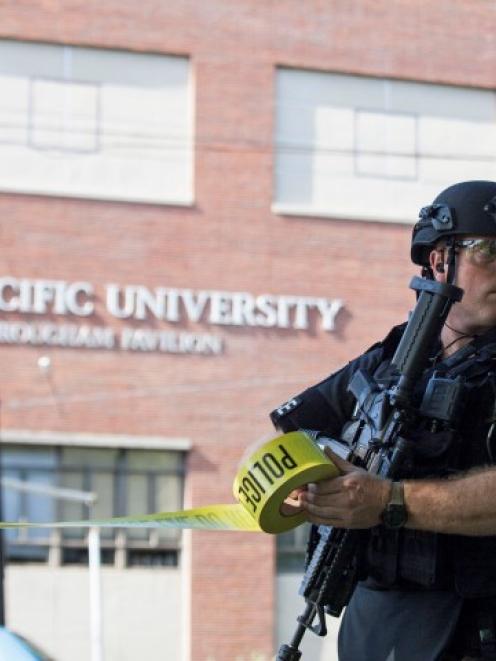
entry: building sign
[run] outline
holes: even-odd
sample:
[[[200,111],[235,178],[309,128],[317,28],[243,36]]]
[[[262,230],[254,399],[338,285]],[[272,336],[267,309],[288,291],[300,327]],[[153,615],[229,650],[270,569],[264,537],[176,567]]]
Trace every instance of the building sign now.
[[[0,321],[0,344],[23,344],[30,345],[177,353],[220,354],[223,349],[222,337],[216,334],[187,332],[176,327],[191,323],[212,327],[225,326],[287,329],[306,331],[315,322],[323,331],[334,331],[336,318],[343,305],[342,300],[313,297],[267,294],[255,295],[245,292],[236,292],[158,287],[151,289],[141,285],[106,284],[102,297],[90,282],[16,278],[7,276],[0,279],[0,312],[30,316],[26,321]],[[132,326],[119,325],[118,329],[86,322],[102,313],[116,319],[132,322]],[[153,320],[162,322],[167,327],[158,329],[145,326]],[[40,316],[40,320],[33,321],[32,316]]]

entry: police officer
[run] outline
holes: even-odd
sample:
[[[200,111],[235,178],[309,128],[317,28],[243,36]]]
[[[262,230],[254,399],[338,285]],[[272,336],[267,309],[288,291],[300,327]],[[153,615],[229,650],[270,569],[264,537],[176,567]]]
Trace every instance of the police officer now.
[[[357,587],[343,617],[339,638],[339,661],[452,661],[460,659],[496,659],[496,181],[469,181],[453,185],[440,193],[431,205],[422,209],[413,233],[411,255],[413,262],[421,266],[424,277],[456,285],[465,291],[462,301],[454,304],[431,357],[430,373],[435,369],[449,379],[463,379],[463,395],[458,405],[456,429],[450,434],[428,434],[421,437],[413,471],[394,483],[366,472],[330,453],[341,472],[341,477],[312,484],[298,494],[299,507],[304,509],[311,523],[345,528],[370,529],[366,560],[366,579]],[[272,413],[272,419],[281,430],[316,429],[336,437],[352,417],[355,401],[346,388],[355,370],[361,367],[377,378],[387,369],[404,327],[397,327],[381,342],[335,374],[291,400],[293,405],[282,413]]]

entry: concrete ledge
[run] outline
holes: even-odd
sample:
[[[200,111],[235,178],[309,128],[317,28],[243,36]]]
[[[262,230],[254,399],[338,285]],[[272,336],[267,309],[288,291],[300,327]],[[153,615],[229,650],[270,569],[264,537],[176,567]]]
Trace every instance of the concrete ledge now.
[[[0,443],[32,444],[37,445],[58,445],[88,447],[125,448],[153,450],[168,450],[187,451],[192,448],[192,442],[189,438],[158,436],[146,436],[115,434],[74,433],[9,429],[3,429],[0,435]]]

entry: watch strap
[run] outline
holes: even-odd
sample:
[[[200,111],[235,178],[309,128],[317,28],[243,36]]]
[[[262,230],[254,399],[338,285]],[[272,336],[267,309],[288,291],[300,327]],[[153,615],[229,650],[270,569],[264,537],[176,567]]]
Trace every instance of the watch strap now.
[[[387,505],[397,505],[405,507],[404,486],[403,482],[393,481],[391,485],[391,492],[389,501]]]
[[[391,481],[391,491],[388,503],[385,508],[382,514],[381,519],[386,528],[393,529],[398,529],[404,526],[408,519],[408,515],[405,502],[404,493],[404,487],[403,482]]]

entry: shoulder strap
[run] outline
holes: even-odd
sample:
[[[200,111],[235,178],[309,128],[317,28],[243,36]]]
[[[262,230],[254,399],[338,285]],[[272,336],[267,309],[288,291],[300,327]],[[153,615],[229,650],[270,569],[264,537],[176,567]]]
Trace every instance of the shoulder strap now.
[[[462,375],[470,379],[487,373],[490,368],[496,359],[496,329],[492,329],[483,335],[477,336],[474,340],[458,351],[439,363],[436,367],[446,375],[452,378]]]

